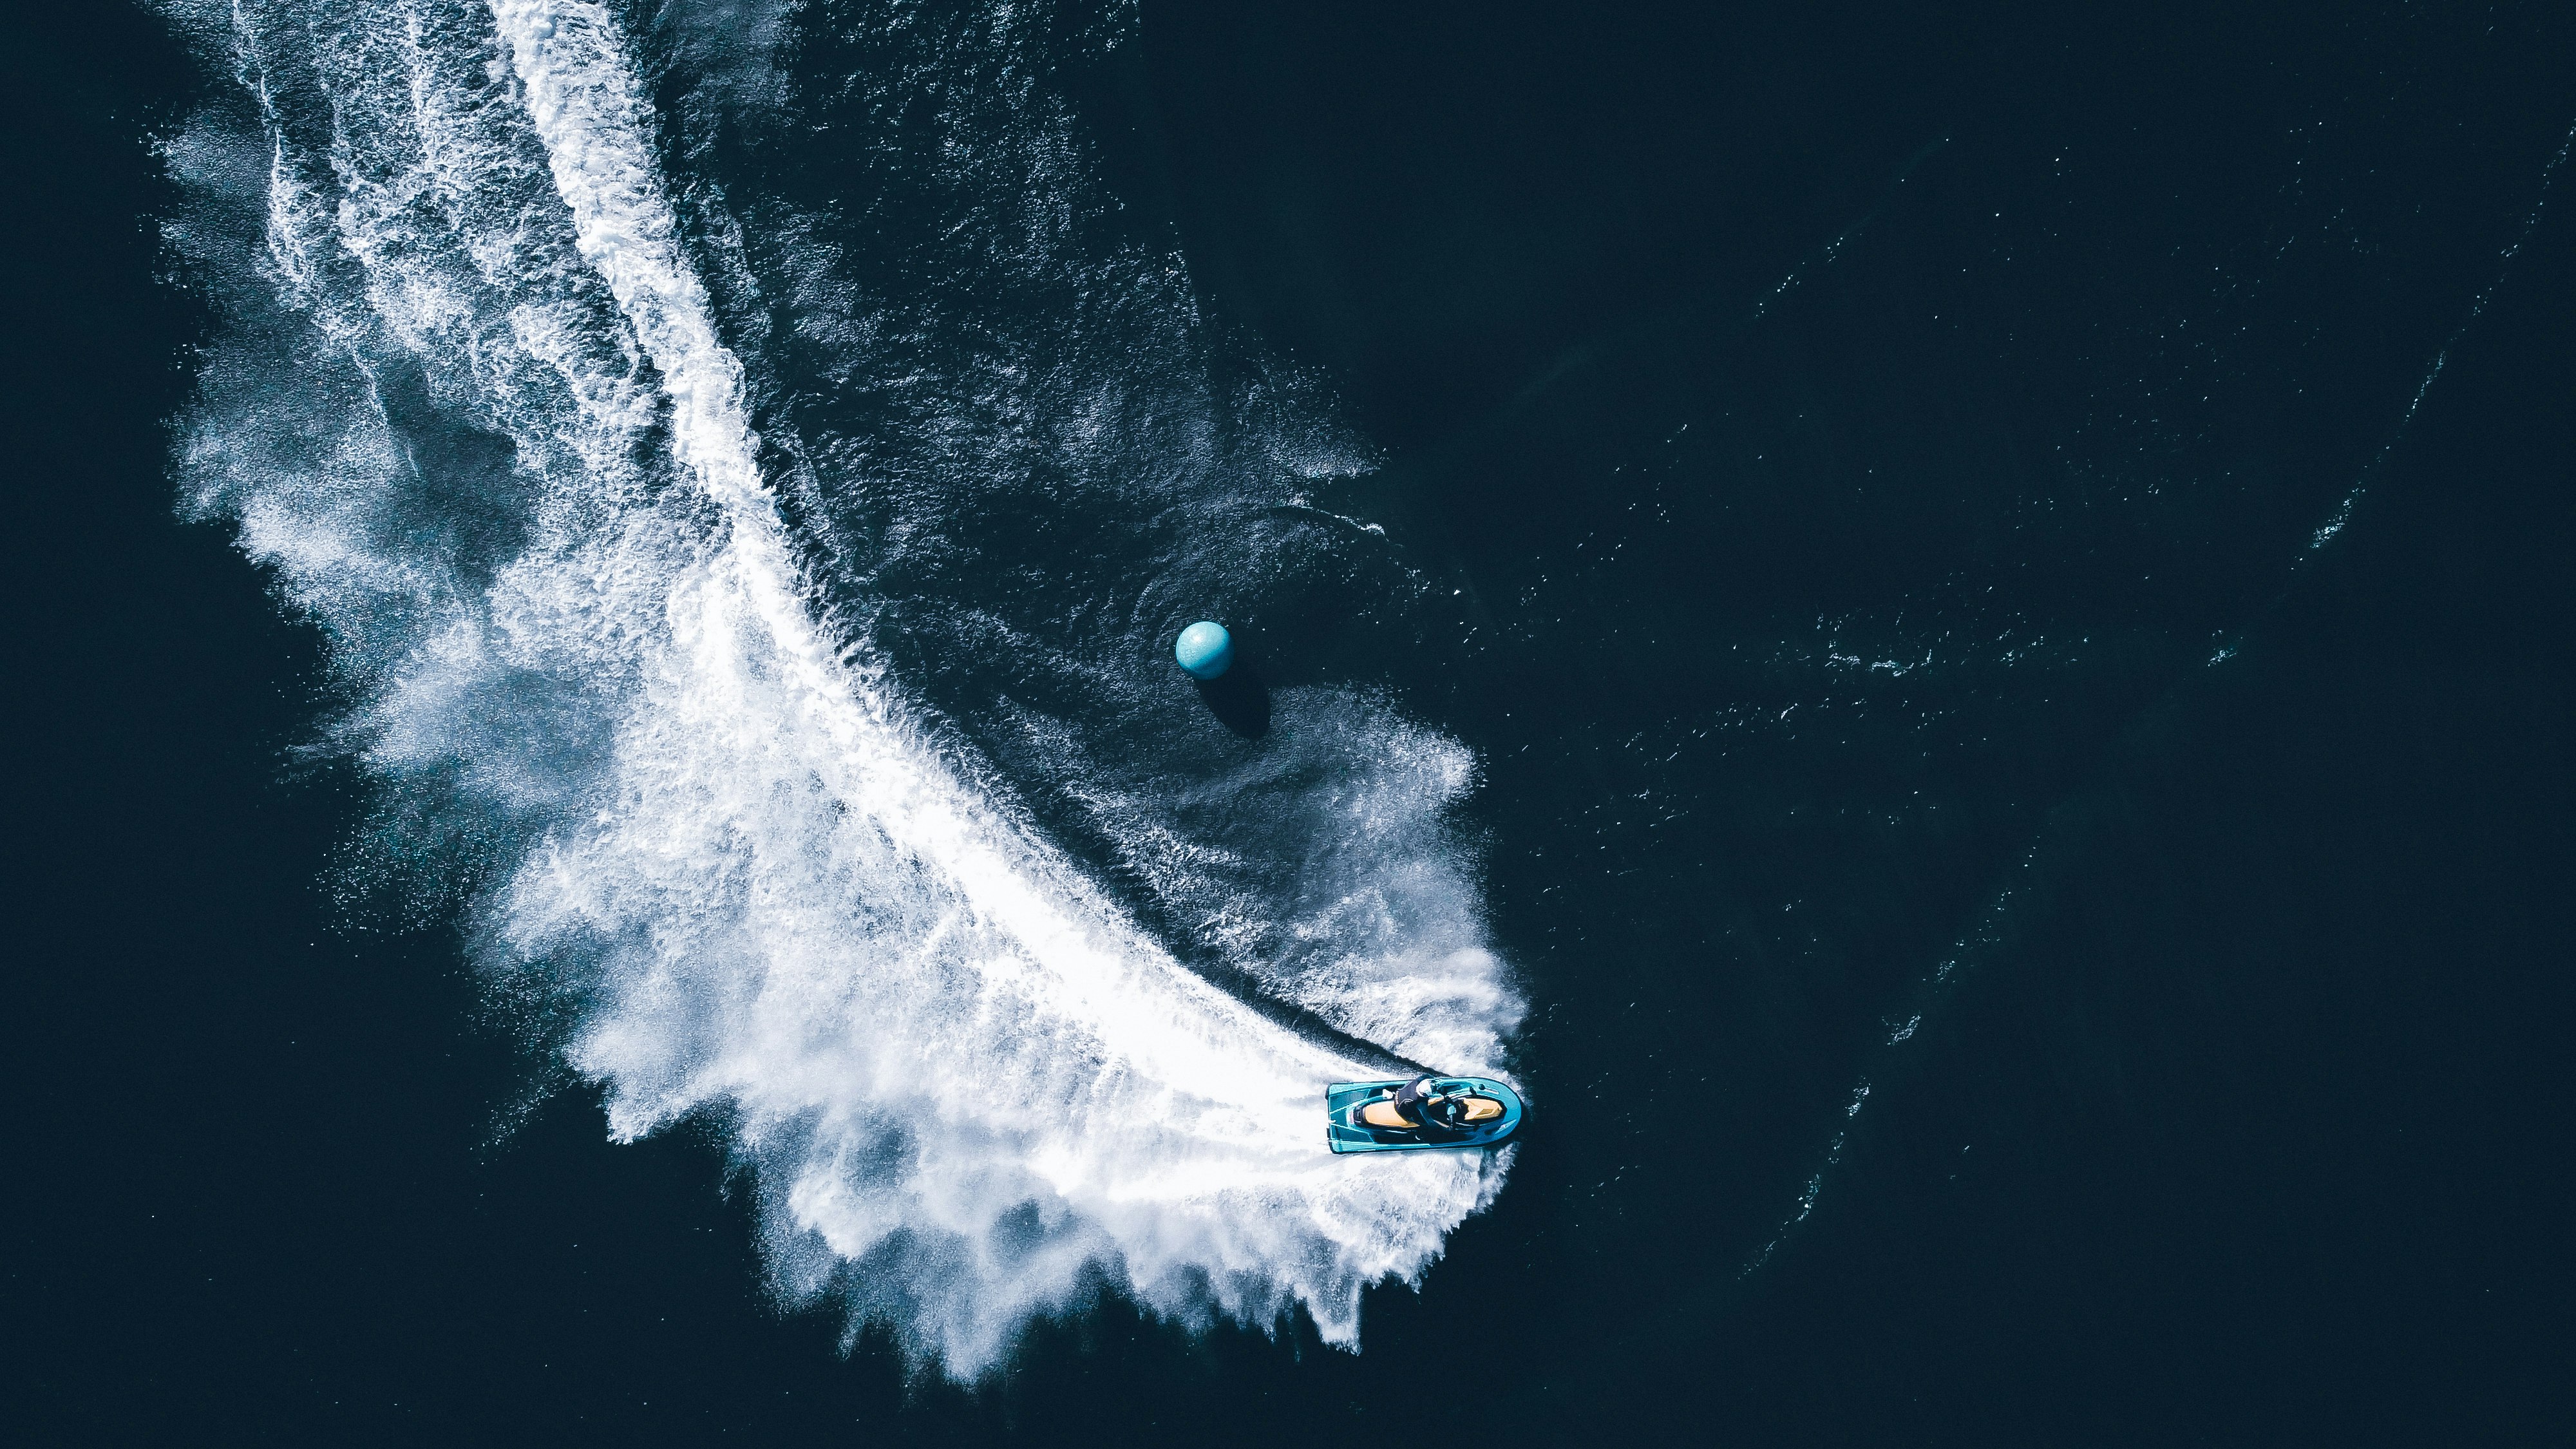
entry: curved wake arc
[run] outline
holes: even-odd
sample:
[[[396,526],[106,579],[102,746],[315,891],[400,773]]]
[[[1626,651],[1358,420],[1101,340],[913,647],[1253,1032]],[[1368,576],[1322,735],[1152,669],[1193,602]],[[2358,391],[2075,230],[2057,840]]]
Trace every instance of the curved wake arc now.
[[[1069,1309],[1103,1272],[1158,1313],[1270,1325],[1302,1306],[1329,1342],[1356,1347],[1359,1292],[1372,1281],[1419,1278],[1454,1225],[1491,1199],[1506,1164],[1456,1157],[1355,1166],[1322,1150],[1320,1088],[1367,1070],[1191,973],[1006,806],[987,798],[916,729],[867,648],[834,645],[759,464],[741,360],[726,345],[668,199],[626,38],[604,7],[567,0],[495,0],[488,9],[418,0],[385,6],[234,7],[221,22],[259,101],[265,174],[223,159],[233,142],[211,130],[174,149],[174,167],[208,200],[186,246],[202,265],[266,279],[212,359],[182,460],[199,507],[231,513],[292,604],[326,627],[357,701],[343,739],[416,815],[467,818],[498,884],[475,903],[495,986],[569,1013],[568,1062],[605,1091],[612,1135],[628,1140],[697,1114],[719,1121],[758,1191],[775,1282],[791,1298],[830,1294],[959,1376],[995,1366],[1029,1316]],[[1445,1017],[1413,1019],[1419,1039],[1499,1042],[1519,1015],[1516,997],[1466,977]],[[218,243],[230,204],[258,209],[257,242]],[[1297,1002],[1339,1025],[1328,980]]]

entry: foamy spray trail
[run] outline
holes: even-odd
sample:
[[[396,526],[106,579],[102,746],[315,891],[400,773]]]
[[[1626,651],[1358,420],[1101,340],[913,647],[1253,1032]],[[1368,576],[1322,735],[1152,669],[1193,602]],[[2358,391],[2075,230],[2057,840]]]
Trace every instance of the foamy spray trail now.
[[[1356,1347],[1361,1288],[1420,1276],[1452,1228],[1496,1191],[1504,1164],[1452,1153],[1347,1161],[1320,1150],[1319,1088],[1365,1070],[1283,1029],[1187,970],[914,727],[882,672],[818,625],[788,532],[762,476],[739,362],[719,337],[653,160],[652,121],[614,17],[595,4],[495,0],[487,20],[456,4],[233,8],[213,16],[258,107],[248,147],[213,121],[173,148],[174,169],[208,200],[174,239],[207,270],[224,266],[223,204],[258,199],[258,252],[233,258],[234,331],[213,359],[182,462],[199,507],[232,515],[289,600],[329,632],[355,701],[343,739],[419,813],[463,820],[495,882],[471,905],[485,965],[501,988],[570,1007],[566,1060],[605,1091],[612,1135],[629,1140],[691,1116],[720,1122],[758,1189],[777,1286],[792,1298],[832,1293],[956,1375],[992,1368],[1030,1316],[1068,1308],[1102,1276],[1164,1314],[1266,1323],[1303,1304],[1328,1342]],[[1520,1010],[1506,990],[1453,993],[1478,1019],[1430,1024],[1443,1041],[1499,1043]]]

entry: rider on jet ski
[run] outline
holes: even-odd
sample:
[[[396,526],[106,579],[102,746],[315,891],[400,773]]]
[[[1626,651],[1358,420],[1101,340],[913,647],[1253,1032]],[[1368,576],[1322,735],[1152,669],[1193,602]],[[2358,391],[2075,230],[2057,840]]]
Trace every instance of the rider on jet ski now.
[[[1359,1121],[1368,1126],[1387,1130],[1418,1131],[1433,1136],[1455,1135],[1504,1115],[1504,1105],[1495,1099],[1463,1089],[1445,1094],[1433,1090],[1437,1079],[1425,1074],[1404,1084],[1387,1097],[1368,1103],[1359,1113]]]

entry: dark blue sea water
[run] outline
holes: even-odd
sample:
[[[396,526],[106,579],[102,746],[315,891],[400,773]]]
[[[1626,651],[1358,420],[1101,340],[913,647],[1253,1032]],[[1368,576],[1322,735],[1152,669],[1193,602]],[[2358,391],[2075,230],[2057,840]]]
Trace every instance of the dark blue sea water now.
[[[2562,6],[1696,8],[1594,15],[1547,7],[247,1],[22,16],[7,54],[13,568],[6,1425],[34,1443],[956,1443],[2541,1444],[2571,1431],[2564,1072],[2576,680],[2568,643],[2576,380],[2576,19]],[[1512,1079],[1533,1113],[1509,1154],[1336,1159],[1321,1151],[1320,1086],[1418,1063]],[[1171,634],[1202,615],[1235,626],[1245,662],[1214,690],[1171,668]]]

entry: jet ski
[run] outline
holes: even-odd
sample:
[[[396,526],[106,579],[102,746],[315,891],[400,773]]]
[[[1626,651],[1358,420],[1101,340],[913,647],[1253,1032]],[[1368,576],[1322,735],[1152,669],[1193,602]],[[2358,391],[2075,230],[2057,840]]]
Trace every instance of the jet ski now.
[[[1422,1076],[1410,1080],[1332,1084],[1326,1089],[1328,1147],[1335,1153],[1492,1148],[1511,1138],[1525,1115],[1524,1104],[1513,1089],[1501,1082],[1483,1078]]]

